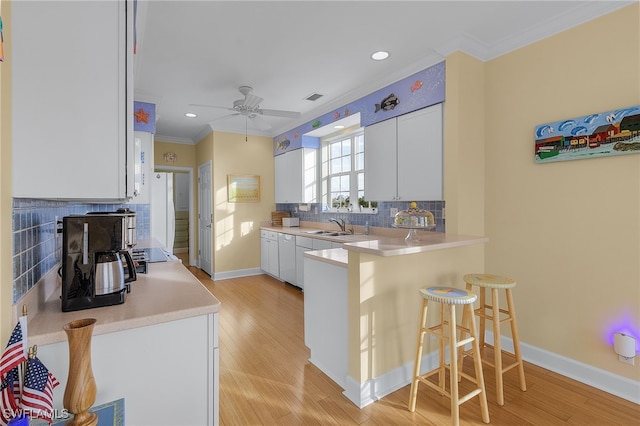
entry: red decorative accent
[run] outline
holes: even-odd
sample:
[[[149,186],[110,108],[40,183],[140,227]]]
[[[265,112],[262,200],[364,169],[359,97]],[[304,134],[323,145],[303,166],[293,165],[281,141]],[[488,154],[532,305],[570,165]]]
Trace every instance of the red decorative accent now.
[[[136,122],[139,123],[143,122],[148,124],[148,119],[150,114],[145,112],[143,108],[141,108],[136,112],[134,112],[135,118],[136,118]]]

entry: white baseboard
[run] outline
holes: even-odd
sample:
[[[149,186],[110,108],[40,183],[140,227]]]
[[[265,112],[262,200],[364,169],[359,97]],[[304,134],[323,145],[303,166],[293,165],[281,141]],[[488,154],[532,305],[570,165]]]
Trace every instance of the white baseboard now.
[[[640,405],[640,382],[632,380],[554,353],[521,342],[521,351],[524,360],[530,363],[635,403]],[[357,382],[352,377],[347,377],[345,390],[343,394],[357,406],[362,408],[411,383],[413,366],[413,362],[409,362],[380,376],[362,383]],[[423,374],[437,367],[438,361],[438,351],[433,351],[422,357],[421,372]],[[510,338],[501,337],[502,349],[513,352],[513,343]],[[493,333],[487,333],[486,339],[488,343],[493,344]]]
[[[230,271],[215,273],[212,277],[213,280],[220,280],[250,276],[259,275],[265,273],[259,268],[252,268],[250,269],[246,269]]]

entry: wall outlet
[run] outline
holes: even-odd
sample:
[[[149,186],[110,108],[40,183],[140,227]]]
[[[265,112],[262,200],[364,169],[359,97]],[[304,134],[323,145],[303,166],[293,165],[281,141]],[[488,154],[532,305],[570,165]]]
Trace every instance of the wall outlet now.
[[[635,365],[634,361],[635,359],[635,357],[626,357],[622,355],[619,355],[619,361],[630,365]]]
[[[390,217],[394,218],[397,213],[398,213],[398,209],[396,208],[390,208]]]

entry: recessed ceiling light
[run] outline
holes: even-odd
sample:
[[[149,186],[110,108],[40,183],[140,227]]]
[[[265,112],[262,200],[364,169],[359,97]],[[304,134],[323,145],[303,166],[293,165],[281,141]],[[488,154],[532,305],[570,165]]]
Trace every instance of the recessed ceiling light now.
[[[337,125],[333,127],[336,129],[343,129],[346,127],[343,125]]]
[[[385,51],[378,51],[374,53],[370,57],[374,60],[380,61],[378,60],[383,60],[389,57],[389,53]]]
[[[197,117],[197,114],[189,112],[184,114],[186,115],[185,116],[190,118],[194,118]]]

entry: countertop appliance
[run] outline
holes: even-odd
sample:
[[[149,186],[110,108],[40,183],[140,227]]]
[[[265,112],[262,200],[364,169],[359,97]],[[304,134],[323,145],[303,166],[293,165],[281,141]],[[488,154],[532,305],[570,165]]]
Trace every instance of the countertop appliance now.
[[[101,214],[94,213],[85,215],[65,216],[63,220],[62,265],[60,269],[62,285],[61,307],[64,312],[114,305],[124,303],[126,293],[130,292],[130,283],[136,279],[136,270],[127,242],[129,231],[126,214],[107,213]]]

